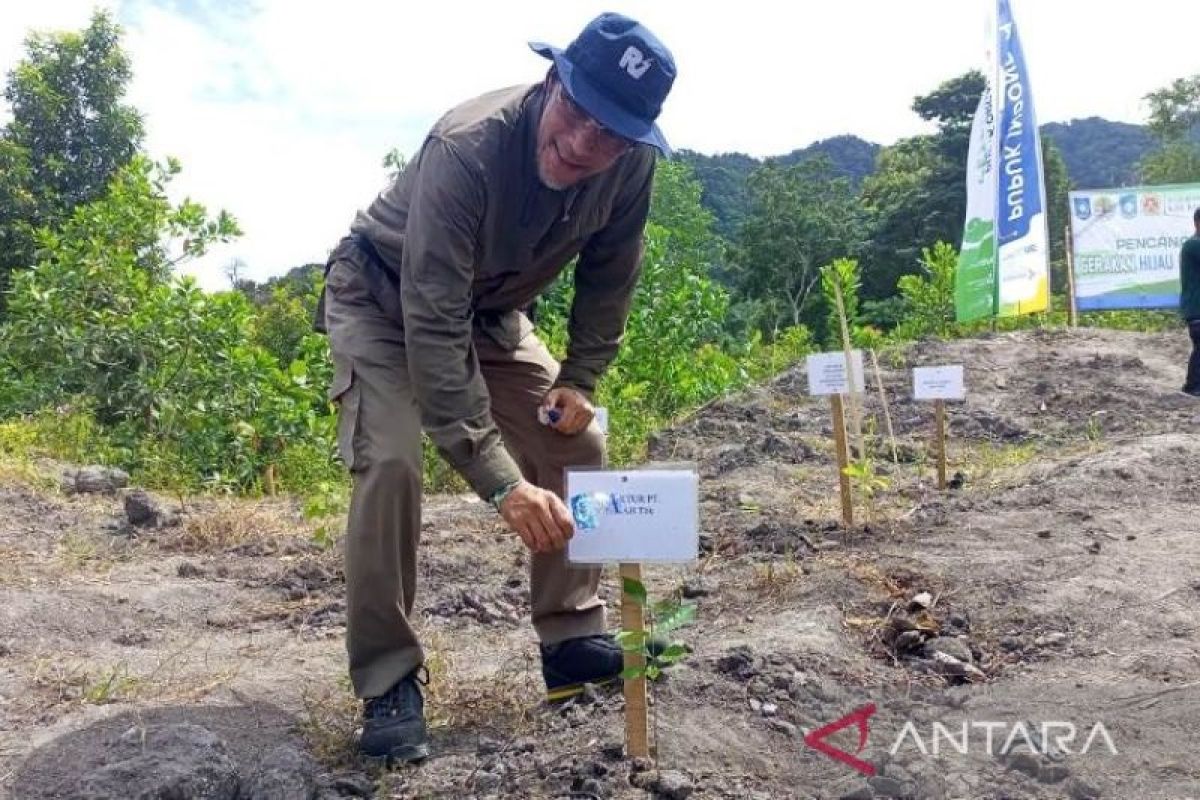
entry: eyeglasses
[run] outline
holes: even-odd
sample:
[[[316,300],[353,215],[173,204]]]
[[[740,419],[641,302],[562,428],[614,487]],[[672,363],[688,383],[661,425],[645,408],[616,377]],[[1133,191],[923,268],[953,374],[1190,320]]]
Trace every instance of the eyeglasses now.
[[[568,94],[562,84],[557,83],[557,98],[565,118],[572,127],[590,127],[593,131],[594,148],[600,153],[609,157],[619,156],[632,147],[634,142],[616,133],[597,121]]]

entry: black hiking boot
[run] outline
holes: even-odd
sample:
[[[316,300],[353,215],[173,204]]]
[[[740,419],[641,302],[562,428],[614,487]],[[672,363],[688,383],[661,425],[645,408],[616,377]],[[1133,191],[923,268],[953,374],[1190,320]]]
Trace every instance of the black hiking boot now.
[[[623,651],[611,635],[601,634],[569,639],[550,645],[541,645],[542,670],[547,689],[547,699],[552,702],[562,701],[578,695],[583,691],[584,684],[604,686],[616,683],[623,668]]]
[[[419,685],[428,685],[428,674],[423,667],[419,667],[397,682],[385,695],[364,700],[364,725],[358,748],[365,756],[403,762],[419,761],[428,757],[428,737],[423,711],[423,697]]]

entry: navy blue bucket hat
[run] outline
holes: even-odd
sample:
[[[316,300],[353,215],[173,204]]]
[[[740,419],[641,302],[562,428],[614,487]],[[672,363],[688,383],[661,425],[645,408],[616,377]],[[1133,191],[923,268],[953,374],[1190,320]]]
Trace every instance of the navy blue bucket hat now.
[[[670,148],[655,122],[676,76],[675,63],[669,50],[646,28],[634,20],[616,13],[605,13],[592,20],[565,50],[543,43],[531,42],[530,47],[541,56],[554,61],[559,78],[570,97],[603,126],[626,138],[651,145],[669,156]]]

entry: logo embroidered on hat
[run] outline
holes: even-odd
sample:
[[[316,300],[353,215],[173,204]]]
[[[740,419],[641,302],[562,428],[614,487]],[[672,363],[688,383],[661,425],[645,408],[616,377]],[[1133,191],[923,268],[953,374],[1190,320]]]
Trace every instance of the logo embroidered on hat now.
[[[653,63],[653,59],[647,59],[636,47],[630,46],[624,51],[618,66],[625,68],[628,73],[635,79],[641,79]]]

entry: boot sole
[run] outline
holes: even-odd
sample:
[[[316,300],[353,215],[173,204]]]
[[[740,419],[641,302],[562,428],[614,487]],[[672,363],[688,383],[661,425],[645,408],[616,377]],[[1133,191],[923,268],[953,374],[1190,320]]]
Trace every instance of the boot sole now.
[[[426,760],[429,756],[429,747],[427,743],[417,745],[405,745],[394,747],[387,754],[363,753],[364,758],[370,760],[387,764],[398,763],[415,763]]]
[[[561,702],[583,694],[585,685],[590,685],[597,688],[609,688],[621,682],[619,676],[614,676],[610,678],[569,685],[546,690],[546,701],[553,703]]]

